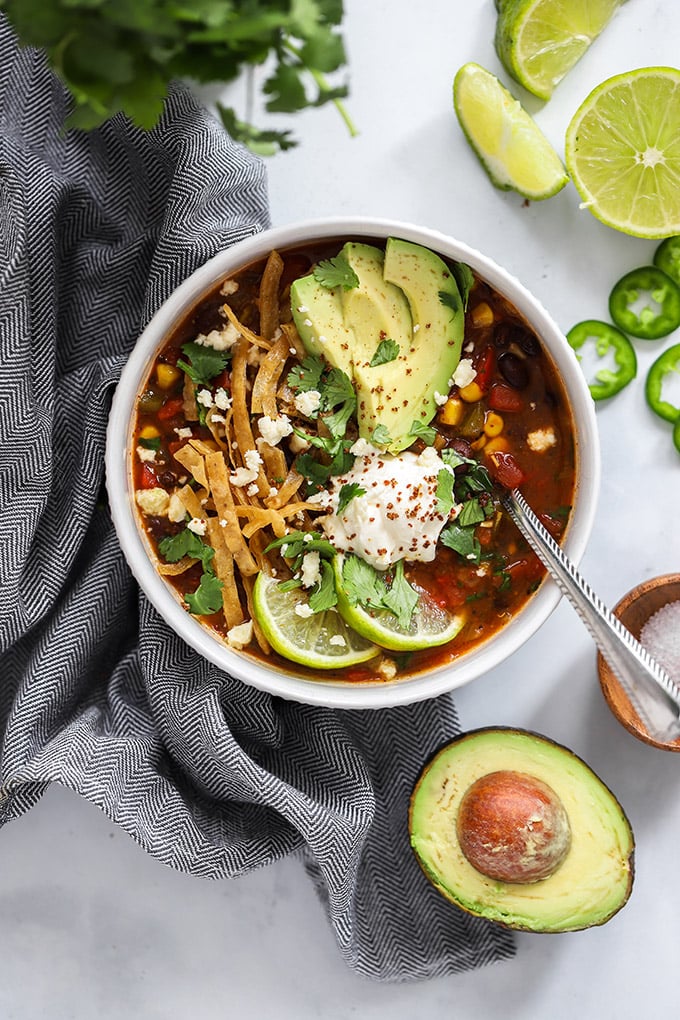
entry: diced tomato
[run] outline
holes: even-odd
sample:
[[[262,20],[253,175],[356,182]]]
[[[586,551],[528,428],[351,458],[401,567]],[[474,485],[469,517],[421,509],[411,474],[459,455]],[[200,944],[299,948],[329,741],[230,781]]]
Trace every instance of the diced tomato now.
[[[485,346],[480,353],[475,363],[476,373],[475,381],[483,392],[488,392],[495,367],[495,354],[494,349],[490,346]]]
[[[167,421],[180,414],[183,409],[183,397],[175,397],[166,401],[157,413],[157,417],[162,421]]]
[[[505,573],[510,575],[512,582],[532,582],[537,580],[542,577],[544,570],[543,566],[539,559],[532,553],[528,553],[527,555],[519,558],[503,568]]]
[[[526,477],[524,473],[514,457],[511,453],[499,451],[494,451],[488,455],[487,459],[490,475],[501,485],[509,489],[514,489],[521,485],[526,481]]]
[[[490,388],[488,399],[488,406],[492,409],[501,412],[517,413],[523,409],[524,403],[522,396],[518,391],[505,384],[496,382]]]
[[[140,466],[139,477],[139,487],[143,489],[148,489],[158,487],[158,479],[153,469],[148,464],[144,463]]]
[[[561,535],[561,534],[564,529],[564,525],[562,521],[546,513],[539,513],[538,516],[541,522],[551,535],[556,538]]]

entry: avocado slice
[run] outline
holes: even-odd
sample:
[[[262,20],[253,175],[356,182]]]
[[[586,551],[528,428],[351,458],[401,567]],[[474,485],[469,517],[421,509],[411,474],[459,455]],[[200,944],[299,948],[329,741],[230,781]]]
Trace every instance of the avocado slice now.
[[[350,289],[323,287],[311,274],[292,283],[291,302],[294,321],[307,351],[323,355],[330,365],[339,368],[352,378],[357,394],[357,416],[360,436],[385,447],[390,453],[397,453],[414,443],[413,424],[428,425],[437,410],[436,394],[445,394],[460,357],[464,324],[463,302],[454,275],[439,256],[422,246],[390,237],[385,252],[372,245],[350,241],[339,252],[355,272],[359,285]],[[378,442],[375,430],[380,426],[384,439]]]
[[[324,356],[333,366],[342,370],[351,378],[353,374],[352,359],[356,343],[353,330],[344,320],[342,301],[339,288],[329,289],[318,282],[311,273],[295,280],[291,285],[291,309],[296,328],[308,353]]]
[[[606,922],[628,901],[633,881],[634,838],[628,819],[612,792],[578,756],[568,749],[534,732],[501,728],[486,728],[467,732],[440,750],[423,770],[411,797],[409,824],[411,844],[424,873],[441,894],[466,911],[512,928],[536,932],[559,932],[583,929]],[[460,822],[471,795],[486,778],[507,777],[521,776],[549,789],[568,820],[569,839],[556,856],[555,865],[547,877],[506,881],[489,876],[472,864],[462,849]],[[504,854],[513,833],[504,833],[501,843],[485,849]],[[496,820],[504,812],[501,803]],[[512,793],[510,785],[501,788]]]

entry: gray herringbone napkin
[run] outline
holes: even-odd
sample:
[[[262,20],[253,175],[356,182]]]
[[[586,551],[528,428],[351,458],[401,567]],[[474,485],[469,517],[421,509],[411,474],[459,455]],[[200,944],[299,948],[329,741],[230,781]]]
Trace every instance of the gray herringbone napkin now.
[[[424,880],[408,848],[407,796],[423,762],[435,747],[458,731],[454,707],[449,699],[383,712],[339,712],[287,703],[251,689],[207,663],[171,633],[136,589],[116,541],[102,491],[105,428],[110,397],[125,358],[154,309],[187,274],[217,251],[268,225],[263,165],[236,145],[180,86],[173,90],[160,125],[147,135],[119,116],[94,133],[61,132],[68,100],[37,51],[17,49],[5,22],[0,19],[0,574],[0,823],[26,811],[55,780],[96,804],[159,861],[198,876],[225,880],[299,850],[327,907],[343,958],[357,971],[378,979],[405,980],[455,972],[511,955],[513,942],[503,930],[468,917],[444,901]]]

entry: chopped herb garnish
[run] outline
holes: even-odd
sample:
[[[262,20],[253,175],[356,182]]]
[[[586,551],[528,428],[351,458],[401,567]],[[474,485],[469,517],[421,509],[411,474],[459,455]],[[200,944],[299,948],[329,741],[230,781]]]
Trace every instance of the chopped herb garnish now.
[[[431,446],[434,444],[437,434],[434,428],[425,424],[421,421],[415,420],[412,424],[409,433],[412,437],[421,439],[426,445]]]
[[[332,608],[337,604],[337,594],[335,584],[333,568],[327,560],[321,560],[320,564],[321,580],[311,589],[309,597],[309,605],[314,613],[322,612]]]
[[[392,438],[387,427],[383,424],[379,424],[374,429],[371,436],[371,442],[376,446],[387,446],[392,442]]]
[[[203,541],[196,533],[186,527],[176,535],[164,537],[158,544],[159,553],[167,561],[173,563],[178,561],[185,556],[201,561],[204,571],[208,569],[214,554],[214,549]]]
[[[388,363],[397,359],[400,351],[400,345],[391,339],[385,339],[380,341],[370,362],[370,367],[376,367]]]
[[[463,303],[463,309],[466,310],[468,305],[469,294],[474,282],[474,276],[470,267],[463,263],[458,262],[453,265],[453,274],[456,280]]]
[[[339,287],[345,290],[353,289],[359,286],[359,279],[344,255],[340,254],[330,259],[321,261],[314,267],[313,274],[315,280],[325,288],[332,289]]]
[[[391,583],[387,583],[387,572],[379,572],[370,564],[354,555],[347,555],[344,560],[342,569],[343,589],[351,605],[360,605],[368,610],[391,612],[397,619],[399,626],[404,630],[408,627],[419,598],[418,594],[405,577],[403,561],[398,561],[394,568]]]
[[[445,467],[439,471],[437,476],[436,497],[436,512],[446,517],[448,517],[455,504],[454,489],[454,483],[455,479],[453,473]]]
[[[366,490],[357,483],[347,483],[342,485],[339,493],[337,510],[336,512],[339,516],[347,507],[352,499],[366,494]]]
[[[457,520],[446,525],[440,534],[440,542],[444,545],[458,553],[465,560],[474,561],[477,565],[480,561],[481,549],[480,543],[475,536],[473,527],[461,527]]]
[[[288,385],[294,390],[301,392],[307,392],[313,390],[320,391],[321,379],[326,367],[324,360],[320,357],[315,355],[307,355],[300,364],[292,368],[287,377]]]
[[[231,357],[231,353],[227,351],[222,351],[206,346],[200,345],[192,341],[182,345],[182,351],[190,363],[179,359],[177,364],[188,376],[195,386],[204,386],[212,379],[223,371]]]
[[[203,572],[199,586],[193,594],[187,593],[184,597],[191,613],[195,615],[208,615],[218,612],[222,607],[222,592],[223,582],[215,576],[213,570]]]
[[[446,291],[439,291],[439,297],[442,304],[450,309],[455,313],[459,311],[461,306],[457,296]]]

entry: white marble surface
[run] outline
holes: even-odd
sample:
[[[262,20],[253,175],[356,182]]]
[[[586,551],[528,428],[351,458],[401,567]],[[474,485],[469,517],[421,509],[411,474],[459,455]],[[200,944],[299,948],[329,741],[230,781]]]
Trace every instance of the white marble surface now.
[[[675,880],[680,818],[680,758],[644,746],[619,727],[604,705],[596,680],[594,650],[587,633],[570,607],[563,602],[536,636],[501,667],[456,694],[463,727],[493,724],[529,726],[571,746],[613,787],[629,814],[637,839],[637,878],[630,903],[603,928],[560,936],[519,935],[516,959],[464,975],[408,986],[375,985],[354,976],[341,961],[321,907],[298,863],[290,860],[235,882],[210,884],[170,872],[147,856],[93,807],[54,787],[32,811],[0,832],[0,1017],[4,1020],[88,1020],[268,1017],[335,1020],[455,1016],[528,1020],[657,1016],[677,1003],[677,948],[680,936],[680,905]],[[623,272],[650,260],[655,243],[624,237],[579,211],[577,194],[571,186],[551,201],[526,208],[516,194],[495,192],[468,150],[451,110],[451,83],[456,68],[472,59],[499,71],[492,45],[494,0],[429,0],[416,6],[403,0],[349,0],[346,27],[354,93],[349,105],[362,133],[351,141],[331,109],[312,111],[292,121],[301,147],[269,162],[273,223],[318,216],[362,213],[414,221],[455,235],[502,262],[539,296],[565,330],[582,317],[606,317],[608,290]],[[597,408],[604,461],[599,517],[582,566],[592,584],[610,604],[641,579],[680,569],[677,523],[680,465],[666,426],[646,411],[642,383],[645,369],[667,341],[639,344],[640,379],[608,405]],[[674,64],[680,32],[680,6],[660,0],[637,0],[624,6],[603,36],[547,104],[526,102],[558,149],[570,117],[592,86],[611,74],[649,64]]]

